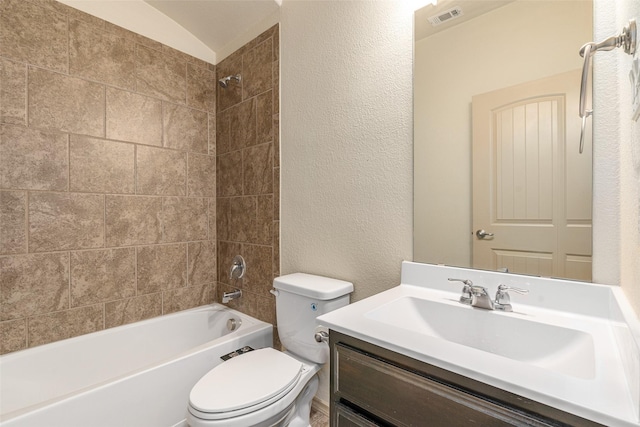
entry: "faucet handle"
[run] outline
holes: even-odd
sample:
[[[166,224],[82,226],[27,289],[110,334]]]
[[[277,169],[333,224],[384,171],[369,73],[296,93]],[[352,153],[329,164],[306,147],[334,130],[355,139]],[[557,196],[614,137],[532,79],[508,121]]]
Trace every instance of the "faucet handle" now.
[[[473,286],[473,282],[472,281],[468,279],[464,279],[448,278],[448,281],[455,282],[460,282],[464,284],[466,286],[464,287],[469,287]]]
[[[237,280],[243,277],[245,273],[246,268],[246,264],[244,258],[240,255],[236,255],[232,261],[232,265],[230,271],[230,280],[236,279]]]
[[[513,291],[520,294],[525,294],[529,293],[529,290],[520,288],[512,287],[502,284],[501,283],[498,287],[498,292],[501,293],[506,293],[509,291]]]
[[[511,291],[521,294],[528,294],[530,290],[512,287],[502,284],[500,284],[496,293],[495,302],[495,307],[500,310],[507,311],[513,311],[510,302],[510,297],[508,292]]]
[[[473,296],[472,295],[472,287],[474,286],[472,281],[468,279],[464,279],[448,278],[448,281],[455,282],[460,282],[464,284],[462,291],[462,295],[460,297],[460,302],[464,304],[471,305]]]

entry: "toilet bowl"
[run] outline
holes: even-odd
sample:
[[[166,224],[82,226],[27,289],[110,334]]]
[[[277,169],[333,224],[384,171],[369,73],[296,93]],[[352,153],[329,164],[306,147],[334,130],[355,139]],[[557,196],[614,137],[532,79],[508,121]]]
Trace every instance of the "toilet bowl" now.
[[[272,348],[263,348],[235,357],[213,369],[202,378],[192,390],[190,397],[188,424],[192,427],[205,426],[245,427],[250,426],[296,426],[292,422],[298,410],[310,409],[311,401],[318,387],[315,375],[322,365],[300,360],[285,352],[280,352]],[[303,422],[297,426],[309,426]]]
[[[275,278],[272,292],[276,297],[276,310],[279,336],[287,351],[278,351],[272,348],[257,349],[232,358],[215,367],[199,380],[190,393],[187,421],[190,427],[223,426],[227,427],[272,426],[308,427],[311,402],[318,388],[317,373],[328,360],[328,345],[323,342],[319,343],[314,338],[316,317],[348,304],[353,285],[344,281],[300,273]]]

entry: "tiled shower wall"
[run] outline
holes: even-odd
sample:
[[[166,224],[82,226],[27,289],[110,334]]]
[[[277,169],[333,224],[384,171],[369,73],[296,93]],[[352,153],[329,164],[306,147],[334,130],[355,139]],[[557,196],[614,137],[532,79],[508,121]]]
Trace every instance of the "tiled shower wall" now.
[[[181,310],[210,302],[216,297],[216,191],[215,66],[51,0],[0,0],[0,354]],[[245,183],[264,168],[257,161],[264,161],[270,171],[274,162],[263,157],[273,155],[273,131],[230,155],[246,154]],[[251,270],[272,262],[272,222],[260,227],[259,245],[246,245]],[[273,176],[266,182],[260,178],[245,202],[257,209],[268,203],[273,213]],[[247,83],[241,97],[263,108],[274,108],[271,99],[265,102],[266,89]],[[254,81],[251,70],[241,69],[246,83]],[[223,116],[235,110],[223,98]],[[240,57],[250,62],[251,50]],[[225,139],[224,154],[232,144]],[[269,49],[273,51],[273,37],[269,37]],[[236,109],[245,112],[243,102]]]
[[[275,325],[275,298],[268,292],[272,287],[273,278],[279,274],[279,33],[277,24],[222,61],[217,66],[217,78],[241,74],[241,83],[231,81],[227,89],[217,88],[217,198],[218,294],[236,288],[242,288],[243,297],[230,302],[230,306]],[[229,277],[232,258],[237,254],[242,255],[247,263],[246,277],[233,284]]]

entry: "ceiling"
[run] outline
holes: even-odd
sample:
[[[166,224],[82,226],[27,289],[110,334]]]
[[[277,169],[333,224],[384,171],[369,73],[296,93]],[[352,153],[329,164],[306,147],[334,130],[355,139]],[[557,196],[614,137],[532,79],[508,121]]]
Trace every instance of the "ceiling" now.
[[[143,0],[148,4],[172,19],[200,40],[213,51],[217,53],[234,40],[240,37],[246,31],[277,11],[280,5],[274,0]]]
[[[428,5],[416,11],[414,28],[415,34],[415,41],[428,37],[438,32],[460,24],[512,2],[513,0],[438,0],[437,5]],[[445,21],[437,26],[433,26],[428,19],[433,16],[437,16],[446,12],[455,7],[460,7],[462,10],[462,15],[449,21]]]
[[[266,17],[276,12],[283,0],[142,0],[169,17],[183,27],[215,52],[219,52],[249,28],[257,24]],[[419,40],[435,33],[459,24],[512,2],[513,0],[438,0],[436,5],[429,5],[415,11],[415,40]],[[434,27],[428,20],[429,17],[440,14],[457,6],[463,10],[463,16]]]
[[[215,64],[272,25],[269,21],[279,10],[282,0],[57,0],[69,5],[161,42],[207,61]],[[474,18],[515,0],[438,0],[437,5],[429,5],[415,11],[415,37],[416,41]],[[428,18],[435,15],[439,15],[456,6],[460,7],[463,13],[460,17],[446,21],[437,26],[432,26]]]
[[[211,63],[215,64],[279,21],[280,0],[57,0],[65,4],[152,39]]]

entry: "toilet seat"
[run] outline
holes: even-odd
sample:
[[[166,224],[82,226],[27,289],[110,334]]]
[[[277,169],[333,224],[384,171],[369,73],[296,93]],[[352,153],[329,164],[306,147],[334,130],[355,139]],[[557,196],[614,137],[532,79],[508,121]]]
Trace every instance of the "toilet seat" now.
[[[193,388],[190,395],[189,411],[198,418],[206,420],[216,420],[235,417],[252,412],[267,406],[280,399],[292,390],[300,379],[303,369],[303,363],[288,355],[272,348],[264,348],[237,356],[217,366],[200,379]]]

